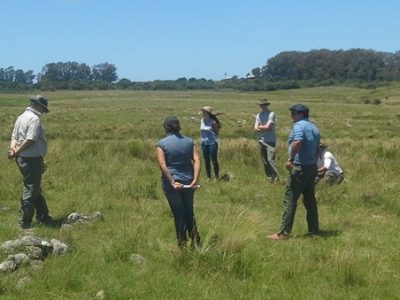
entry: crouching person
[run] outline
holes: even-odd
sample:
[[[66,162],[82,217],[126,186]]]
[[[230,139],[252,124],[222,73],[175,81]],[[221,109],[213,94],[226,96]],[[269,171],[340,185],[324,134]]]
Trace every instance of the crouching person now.
[[[344,179],[344,173],[337,160],[331,152],[327,150],[327,145],[320,143],[320,152],[318,162],[318,174],[316,180],[317,181],[325,182],[332,185],[335,184],[340,184]]]

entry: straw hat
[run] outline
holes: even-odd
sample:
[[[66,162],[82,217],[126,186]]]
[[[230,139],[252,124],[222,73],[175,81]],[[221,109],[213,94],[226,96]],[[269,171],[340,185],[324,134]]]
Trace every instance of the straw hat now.
[[[267,98],[261,98],[258,103],[260,105],[270,105],[270,102],[268,102]]]
[[[203,113],[204,111],[212,115],[216,116],[220,114],[222,113],[220,113],[215,111],[215,109],[214,109],[210,106],[204,106],[201,110]]]

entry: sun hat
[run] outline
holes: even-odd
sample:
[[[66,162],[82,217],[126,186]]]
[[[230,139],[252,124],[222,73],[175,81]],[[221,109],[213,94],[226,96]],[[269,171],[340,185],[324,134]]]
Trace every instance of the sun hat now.
[[[204,111],[210,114],[214,114],[214,109],[210,106],[205,106],[200,110],[203,111]]]
[[[44,108],[44,110],[47,114],[49,112],[48,105],[48,100],[41,95],[35,95],[37,96],[32,96],[30,99],[31,103],[34,104],[38,105]]]
[[[267,98],[263,98],[259,99],[259,100],[258,104],[261,105],[270,105],[270,101],[269,103]]]
[[[200,110],[203,111],[204,111],[212,115],[216,116],[220,114],[220,113],[215,111],[215,109],[214,109],[210,106],[205,106]]]

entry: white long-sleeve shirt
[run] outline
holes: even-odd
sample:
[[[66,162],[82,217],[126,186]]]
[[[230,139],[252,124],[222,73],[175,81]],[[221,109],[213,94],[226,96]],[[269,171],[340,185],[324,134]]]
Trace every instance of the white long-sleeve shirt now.
[[[318,168],[320,168],[323,166],[329,171],[340,174],[343,174],[343,171],[338,162],[331,152],[327,150],[325,150],[320,154],[318,162]]]

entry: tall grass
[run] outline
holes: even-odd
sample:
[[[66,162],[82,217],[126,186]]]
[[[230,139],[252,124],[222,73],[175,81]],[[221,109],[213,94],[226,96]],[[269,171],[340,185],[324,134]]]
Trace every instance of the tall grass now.
[[[302,102],[311,106],[311,118],[320,127],[323,139],[338,159],[345,171],[346,181],[338,186],[317,186],[317,194],[322,235],[314,238],[306,238],[305,209],[299,204],[291,239],[281,242],[270,242],[265,236],[277,230],[281,215],[284,186],[268,184],[264,176],[253,127],[254,115],[258,110],[257,100],[266,94],[258,93],[204,92],[137,92],[123,91],[101,92],[52,92],[48,94],[51,112],[43,118],[49,141],[49,154],[46,158],[47,169],[43,179],[43,189],[53,216],[60,219],[72,212],[101,211],[105,219],[88,226],[78,226],[70,230],[41,227],[35,228],[35,234],[47,238],[60,238],[72,247],[67,256],[49,257],[42,268],[24,267],[7,276],[0,275],[0,299],[92,299],[100,289],[105,291],[106,299],[397,299],[400,264],[398,231],[400,213],[398,176],[399,122],[400,86],[390,86],[373,90],[333,87],[271,92],[267,95],[278,118],[278,164],[282,179],[287,176],[283,166],[286,157],[286,141],[292,125],[288,109],[293,103]],[[210,104],[223,113],[219,159],[223,174],[229,174],[227,181],[206,182],[204,172],[201,176],[201,187],[195,194],[196,217],[202,239],[202,246],[196,250],[176,248],[173,218],[160,186],[160,174],[154,155],[156,142],[163,136],[162,121],[168,115],[177,115],[181,120],[182,132],[195,138],[196,146],[200,150],[199,131],[199,108]],[[17,223],[22,179],[14,163],[4,158],[0,162],[0,242],[21,236]],[[6,152],[14,120],[27,104],[28,94],[1,94],[0,99],[0,147]],[[365,98],[384,98],[382,105],[364,105]],[[135,253],[144,257],[144,263],[131,262],[130,256]],[[24,288],[19,288],[18,282],[25,277],[31,278]],[[7,258],[7,253],[0,253],[0,260]]]

